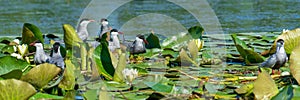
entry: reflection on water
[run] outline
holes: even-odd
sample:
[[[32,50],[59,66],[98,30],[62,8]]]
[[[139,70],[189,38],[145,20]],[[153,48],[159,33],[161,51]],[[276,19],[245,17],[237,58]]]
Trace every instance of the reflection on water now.
[[[225,33],[244,32],[267,31],[280,31],[283,29],[291,29],[299,27],[300,11],[296,8],[300,6],[300,0],[278,0],[274,1],[260,0],[246,0],[242,1],[238,0],[208,0],[209,3],[219,19],[220,22]],[[33,0],[17,0],[13,1],[3,0],[0,3],[0,23],[1,21],[0,35],[20,35],[22,30],[22,25],[26,22],[31,23],[36,25],[40,28],[43,33],[56,33],[61,34],[62,32],[61,24],[67,23],[76,26],[77,22],[85,8],[90,2],[87,0],[76,0],[78,1],[68,0],[39,1]],[[146,7],[150,7],[155,10],[170,11],[170,9],[166,8],[159,8],[160,1],[155,3],[145,3],[141,6],[135,5],[137,8],[145,6]],[[175,9],[177,14],[178,18],[173,18],[179,21],[184,20],[185,23],[192,24],[194,19],[179,19],[184,18],[188,15],[180,13],[183,13],[179,10]],[[115,17],[111,15],[112,24],[117,23],[113,21],[119,21],[128,17],[115,15]],[[92,23],[88,28],[97,28],[94,30],[98,30],[99,26],[95,23]],[[130,28],[127,26],[127,31],[139,30],[143,27],[141,24],[139,28]],[[149,20],[145,20],[145,22],[154,22],[156,21],[155,17]],[[94,19],[98,20],[102,17],[100,12],[95,12],[95,14],[99,14],[99,17]],[[103,3],[109,1],[98,0],[97,2]],[[121,29],[126,27],[118,26],[118,24],[114,24]],[[145,29],[150,30],[147,26]],[[161,17],[162,18],[168,18],[166,17]]]

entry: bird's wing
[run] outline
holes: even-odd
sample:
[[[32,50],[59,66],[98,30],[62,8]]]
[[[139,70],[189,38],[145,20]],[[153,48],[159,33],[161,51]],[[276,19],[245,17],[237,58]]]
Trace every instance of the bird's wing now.
[[[277,60],[276,55],[274,54],[270,56],[266,61],[262,63],[260,67],[267,67],[271,68],[276,64]]]

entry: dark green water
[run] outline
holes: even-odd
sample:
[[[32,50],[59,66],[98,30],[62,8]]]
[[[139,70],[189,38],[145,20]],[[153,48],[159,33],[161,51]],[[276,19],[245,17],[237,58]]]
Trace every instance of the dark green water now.
[[[222,26],[224,33],[247,32],[275,31],[280,31],[283,29],[291,29],[299,27],[300,13],[299,8],[300,4],[300,0],[274,0],[270,1],[264,0],[242,0],[244,1],[236,0],[208,0],[211,7],[214,11],[218,18]],[[21,35],[22,27],[24,22],[31,23],[36,25],[40,28],[43,33],[56,33],[60,34],[63,32],[61,26],[63,24],[67,23],[76,26],[77,23],[85,7],[89,4],[90,0],[21,0],[16,0],[12,1],[6,0],[0,0],[0,35],[4,36],[7,35]],[[172,9],[176,10],[175,14],[178,13],[176,20],[187,24],[187,26],[191,26],[194,22],[193,19],[186,19],[191,15],[184,14],[175,8],[160,8],[159,2],[153,3],[148,3],[142,5],[148,8],[150,6],[152,10],[169,11]],[[122,21],[122,19],[126,19],[127,16],[110,15],[111,20]],[[113,21],[111,21],[112,26],[120,28],[117,23]],[[98,24],[94,23],[90,25],[94,25],[98,30]],[[109,2],[105,1],[99,0],[96,2]],[[130,30],[135,30],[135,28],[130,28]],[[95,12],[95,14],[100,14],[99,12]]]

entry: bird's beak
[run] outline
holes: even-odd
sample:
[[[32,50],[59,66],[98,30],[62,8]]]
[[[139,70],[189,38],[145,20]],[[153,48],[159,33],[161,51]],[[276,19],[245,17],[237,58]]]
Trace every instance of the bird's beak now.
[[[146,43],[144,44],[149,44],[147,40],[145,39],[142,40]]]
[[[97,22],[94,20],[88,20],[91,22]]]
[[[118,32],[118,34],[125,34],[122,32]]]
[[[33,42],[28,45],[33,46],[35,45],[35,42]]]

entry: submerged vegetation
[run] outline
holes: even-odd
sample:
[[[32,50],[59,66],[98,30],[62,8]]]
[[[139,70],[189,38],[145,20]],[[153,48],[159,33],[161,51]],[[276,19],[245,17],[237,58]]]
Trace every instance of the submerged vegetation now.
[[[24,23],[21,43],[11,38],[1,38],[0,49],[1,49],[0,60],[0,100],[47,99],[67,99],[108,100],[113,98],[118,99],[132,99],[136,100],[153,99],[255,99],[295,99],[300,98],[299,94],[300,90],[298,82],[300,82],[299,62],[300,48],[298,43],[300,34],[299,29],[283,31],[282,33],[278,32],[244,33],[233,34],[222,37],[214,35],[204,34],[204,30],[200,26],[196,26],[189,29],[187,33],[180,33],[176,36],[162,38],[158,34],[153,32],[145,35],[149,44],[146,44],[147,52],[143,54],[135,55],[130,55],[126,50],[118,49],[112,52],[108,49],[107,41],[103,40],[99,44],[95,49],[89,42],[85,43],[80,39],[71,25],[66,24],[62,25],[64,32],[64,36],[47,35],[43,35],[37,26],[28,23]],[[33,53],[35,48],[28,45],[34,41],[39,40],[43,43],[46,52],[50,52],[53,41],[62,41],[63,38],[64,44],[60,49],[65,61],[66,69],[61,69],[55,65],[47,63],[36,65],[33,62]],[[289,56],[289,60],[287,64],[280,68],[281,74],[270,74],[270,68],[264,68],[258,73],[259,70],[258,65],[267,59],[270,54],[274,53],[275,41],[282,38],[285,42],[285,49]],[[221,52],[226,52],[223,56]]]

